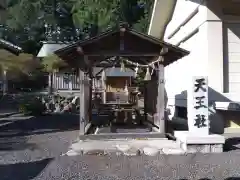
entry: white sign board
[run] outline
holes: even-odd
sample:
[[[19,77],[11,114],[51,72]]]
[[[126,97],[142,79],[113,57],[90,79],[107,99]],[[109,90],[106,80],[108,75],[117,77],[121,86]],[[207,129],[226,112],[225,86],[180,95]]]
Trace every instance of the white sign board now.
[[[207,135],[209,134],[209,130],[208,105],[208,80],[206,76],[194,76],[191,84],[191,88],[189,93],[188,94],[188,124],[189,132],[193,134],[202,135]]]

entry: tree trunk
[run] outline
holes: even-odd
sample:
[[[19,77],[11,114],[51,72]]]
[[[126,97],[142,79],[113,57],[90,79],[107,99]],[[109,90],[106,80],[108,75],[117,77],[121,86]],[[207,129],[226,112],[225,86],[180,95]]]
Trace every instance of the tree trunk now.
[[[5,95],[7,93],[8,89],[7,75],[7,71],[5,70],[3,70],[3,95]]]

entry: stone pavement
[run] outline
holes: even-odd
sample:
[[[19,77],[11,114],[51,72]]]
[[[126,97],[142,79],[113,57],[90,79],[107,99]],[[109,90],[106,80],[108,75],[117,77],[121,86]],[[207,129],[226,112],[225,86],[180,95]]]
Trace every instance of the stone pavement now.
[[[151,139],[145,140],[137,139],[127,140],[129,139],[107,140],[82,140],[73,144],[70,148],[70,150],[65,155],[72,156],[86,154],[114,154],[121,155],[121,154],[129,156],[144,154],[146,155],[153,156],[160,154],[184,154],[185,152],[181,149],[179,144],[174,141],[170,140],[166,138],[163,138],[159,139]]]
[[[183,150],[180,146],[180,144],[175,141],[164,138],[158,139],[150,139],[146,140],[140,139],[129,139],[107,140],[81,140],[75,143],[69,148],[68,152],[64,153],[63,155],[71,156],[84,155],[94,155],[92,154],[98,155],[105,154],[105,155],[109,154],[126,155],[130,156],[137,155],[143,155],[154,156],[160,154],[187,154],[187,152]],[[224,148],[225,151],[230,151],[240,149],[240,133],[238,134],[224,134],[226,141]],[[199,152],[206,153],[200,149]]]
[[[19,164],[19,167],[22,167],[22,171],[11,170],[10,172],[21,177],[20,175],[29,172],[28,175],[32,174],[31,179],[38,180],[114,180],[237,180],[240,176],[240,159],[239,152],[226,152],[228,153],[214,154],[200,154],[202,153],[183,155],[164,155],[164,154],[156,156],[120,156],[112,155],[102,156],[88,155],[68,157],[69,156],[63,156],[51,160],[47,159],[40,161],[27,164]],[[33,173],[30,173],[32,169]],[[35,178],[33,177],[35,172]]]

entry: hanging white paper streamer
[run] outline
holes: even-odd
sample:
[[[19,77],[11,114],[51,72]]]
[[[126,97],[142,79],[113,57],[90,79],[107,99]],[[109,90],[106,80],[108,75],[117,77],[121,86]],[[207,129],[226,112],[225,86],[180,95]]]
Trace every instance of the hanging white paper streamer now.
[[[127,96],[128,93],[128,84],[126,80],[125,85],[124,91]]]
[[[121,67],[120,71],[123,72],[125,71],[125,65],[123,61],[121,61]]]
[[[101,76],[101,80],[104,81],[106,80],[106,75],[105,68],[102,72]]]
[[[151,80],[151,75],[149,71],[149,66],[146,71],[145,78],[144,79],[145,81],[150,80]]]
[[[153,64],[152,63],[152,68],[151,75],[153,75],[155,69],[155,65]]]
[[[137,77],[138,73],[138,63],[135,69],[135,72],[134,77]]]
[[[106,88],[106,84],[105,83],[106,79],[106,75],[105,68],[102,72],[101,77],[101,81],[104,91]]]

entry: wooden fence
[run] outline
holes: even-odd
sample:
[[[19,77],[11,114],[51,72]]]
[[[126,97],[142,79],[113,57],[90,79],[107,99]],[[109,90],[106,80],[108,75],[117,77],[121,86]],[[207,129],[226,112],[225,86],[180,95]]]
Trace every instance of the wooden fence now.
[[[53,88],[57,90],[79,90],[80,85],[79,84],[79,78],[78,74],[74,73],[56,73],[53,77]],[[93,82],[93,90],[98,90],[102,89],[102,81],[99,79],[94,79]]]

